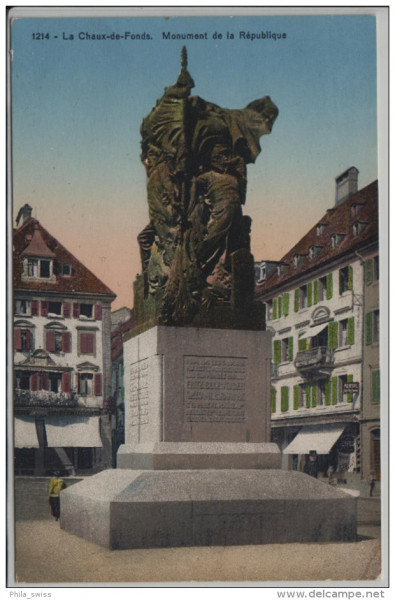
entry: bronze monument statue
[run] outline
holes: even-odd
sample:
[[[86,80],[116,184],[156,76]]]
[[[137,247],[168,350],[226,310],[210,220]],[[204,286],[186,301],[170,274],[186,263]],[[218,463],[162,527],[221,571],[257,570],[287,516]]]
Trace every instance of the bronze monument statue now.
[[[250,252],[250,218],[242,215],[242,206],[245,202],[247,181],[246,164],[254,162],[260,151],[259,140],[262,135],[270,133],[279,111],[268,96],[252,102],[240,110],[224,109],[197,96],[190,97],[194,82],[187,69],[187,50],[183,47],[181,72],[175,84],[167,88],[141,126],[142,161],[146,168],[149,223],[138,236],[142,262],[142,275],[138,276],[135,285],[135,313],[137,325],[144,328],[153,324],[262,329],[264,325],[260,308],[253,303],[254,280],[253,258]]]

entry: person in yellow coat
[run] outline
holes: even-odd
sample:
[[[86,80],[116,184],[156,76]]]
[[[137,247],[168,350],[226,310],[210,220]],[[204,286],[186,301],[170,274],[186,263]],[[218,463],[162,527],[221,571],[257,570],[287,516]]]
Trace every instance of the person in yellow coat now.
[[[64,480],[60,476],[60,472],[56,471],[53,478],[49,482],[49,502],[52,516],[58,521],[60,516],[60,491],[66,487]]]

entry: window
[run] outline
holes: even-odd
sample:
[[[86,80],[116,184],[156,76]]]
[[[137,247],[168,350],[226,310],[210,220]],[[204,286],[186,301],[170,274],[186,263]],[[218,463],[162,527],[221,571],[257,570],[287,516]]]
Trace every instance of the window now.
[[[62,303],[60,302],[51,302],[51,300],[48,304],[48,313],[61,316],[62,312]]]
[[[38,260],[36,259],[28,259],[27,266],[27,275],[30,277],[37,277],[38,275]]]
[[[22,390],[29,390],[30,388],[30,379],[28,374],[24,373],[22,373],[19,377],[19,379],[17,376],[17,387]]]
[[[318,333],[319,334],[312,337],[311,336],[310,347],[310,348],[327,347],[328,345],[328,327],[325,327],[322,331]]]
[[[307,287],[308,286],[304,285],[299,288],[299,307],[302,308],[306,308],[307,306]]]
[[[93,305],[91,304],[80,304],[80,316],[84,316],[88,318],[92,318],[93,312]]]
[[[331,239],[331,244],[332,248],[337,248],[342,242],[345,236],[342,234],[332,234]]]
[[[25,270],[24,275],[30,278],[32,277],[37,278],[50,279],[52,274],[52,260],[46,259],[28,258],[25,264]]]
[[[79,354],[87,354],[94,355],[96,350],[95,345],[95,337],[96,337],[94,332],[79,332]]]
[[[344,319],[339,322],[339,345],[340,347],[347,346],[348,344],[348,319]]]
[[[319,301],[323,301],[327,299],[327,278],[326,276],[321,278],[318,281],[318,291]]]
[[[324,405],[325,401],[326,391],[326,385],[325,381],[321,380],[318,382],[317,389],[317,405],[320,406]]]
[[[61,391],[61,384],[62,378],[60,374],[55,374],[57,373],[51,374],[53,373],[49,374],[49,390],[52,392],[57,393]]]
[[[83,373],[79,374],[79,393],[84,396],[88,396],[93,395],[93,374],[91,373]]]
[[[293,258],[293,264],[294,268],[299,268],[302,264],[303,259],[302,255],[298,254],[296,254]]]
[[[375,310],[374,312],[373,310],[373,324],[372,339],[373,343],[378,342],[379,342],[380,333],[379,328],[379,310]]]
[[[373,260],[373,276],[375,281],[378,281],[379,279],[379,256],[375,256]]]
[[[351,213],[352,217],[355,217],[359,215],[361,211],[363,204],[359,203],[354,203],[351,207]]]
[[[273,311],[273,304],[272,300],[270,300],[266,302],[266,318],[267,320],[271,320],[272,319]]]
[[[309,248],[309,256],[310,260],[312,260],[316,258],[319,254],[321,249],[321,246],[314,246],[314,245]]]
[[[367,223],[358,221],[353,224],[353,235],[356,236],[360,235],[366,227]]]
[[[306,384],[303,384],[299,385],[299,406],[300,408],[305,407],[307,406],[306,402],[307,398],[307,388]]]
[[[102,373],[80,373],[78,376],[78,394],[85,396],[90,396],[94,395],[98,396],[102,394]]]
[[[290,346],[289,342],[290,338],[287,338],[282,340],[282,362],[286,362],[290,360],[289,355],[290,355],[289,350],[290,350]]]
[[[60,272],[63,276],[67,276],[71,275],[71,265],[67,263],[61,263],[60,268]]]
[[[339,294],[341,295],[346,292],[353,289],[353,270],[351,266],[347,266],[339,270]]]
[[[19,351],[23,352],[33,350],[33,334],[31,330],[27,328],[14,328],[14,347],[15,351]]]
[[[71,352],[71,333],[67,331],[51,329],[47,329],[46,332],[46,350],[49,352],[58,353],[62,352],[66,353]]]
[[[318,224],[316,228],[316,232],[318,236],[322,235],[324,227],[322,224]]]
[[[16,300],[15,303],[15,314],[18,315],[30,315],[31,313],[31,308],[30,301],[26,300]]]
[[[346,382],[347,384],[347,375],[343,375],[338,377],[339,395],[339,400],[340,402],[344,402],[345,401],[345,397],[344,386]]]
[[[40,277],[43,278],[49,278],[50,276],[50,261],[48,260],[40,260]]]

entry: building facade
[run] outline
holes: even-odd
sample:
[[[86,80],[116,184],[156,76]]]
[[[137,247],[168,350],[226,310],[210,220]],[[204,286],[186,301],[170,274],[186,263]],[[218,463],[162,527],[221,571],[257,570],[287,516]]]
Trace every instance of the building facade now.
[[[108,416],[103,411],[103,406],[111,392],[111,303],[115,297],[112,291],[60,244],[38,221],[31,217],[31,208],[26,204],[18,215],[17,224],[22,220],[13,237],[14,364],[14,425],[15,469],[17,474],[47,475],[58,469],[66,475],[97,470],[109,464],[111,453],[111,428]]]
[[[377,181],[357,192],[357,170],[353,167],[337,178],[336,204],[323,217],[278,263],[275,272],[257,285],[257,298],[266,304],[266,325],[273,335],[272,386],[272,438],[283,451],[283,469],[308,470],[310,460],[316,461],[319,472],[325,475],[332,466],[338,481],[365,478],[371,469],[375,469],[377,478],[380,470],[379,371],[378,335],[379,321],[378,270],[378,200]]]
[[[116,467],[116,460],[117,452],[121,444],[125,444],[125,395],[124,372],[123,349],[123,338],[124,334],[132,329],[135,323],[133,310],[124,308],[114,311],[111,315],[112,326],[111,339],[111,414],[112,436],[112,467]]]

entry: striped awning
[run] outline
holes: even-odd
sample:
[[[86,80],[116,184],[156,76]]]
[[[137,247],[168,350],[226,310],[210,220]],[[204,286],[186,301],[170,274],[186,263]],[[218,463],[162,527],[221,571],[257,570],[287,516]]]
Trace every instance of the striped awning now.
[[[99,417],[71,416],[51,416],[45,418],[45,424],[48,447],[102,447],[102,442],[100,437],[99,422]]]
[[[37,435],[36,426],[34,417],[24,417],[20,416],[15,418],[14,423],[14,448],[39,448],[39,443]]]

